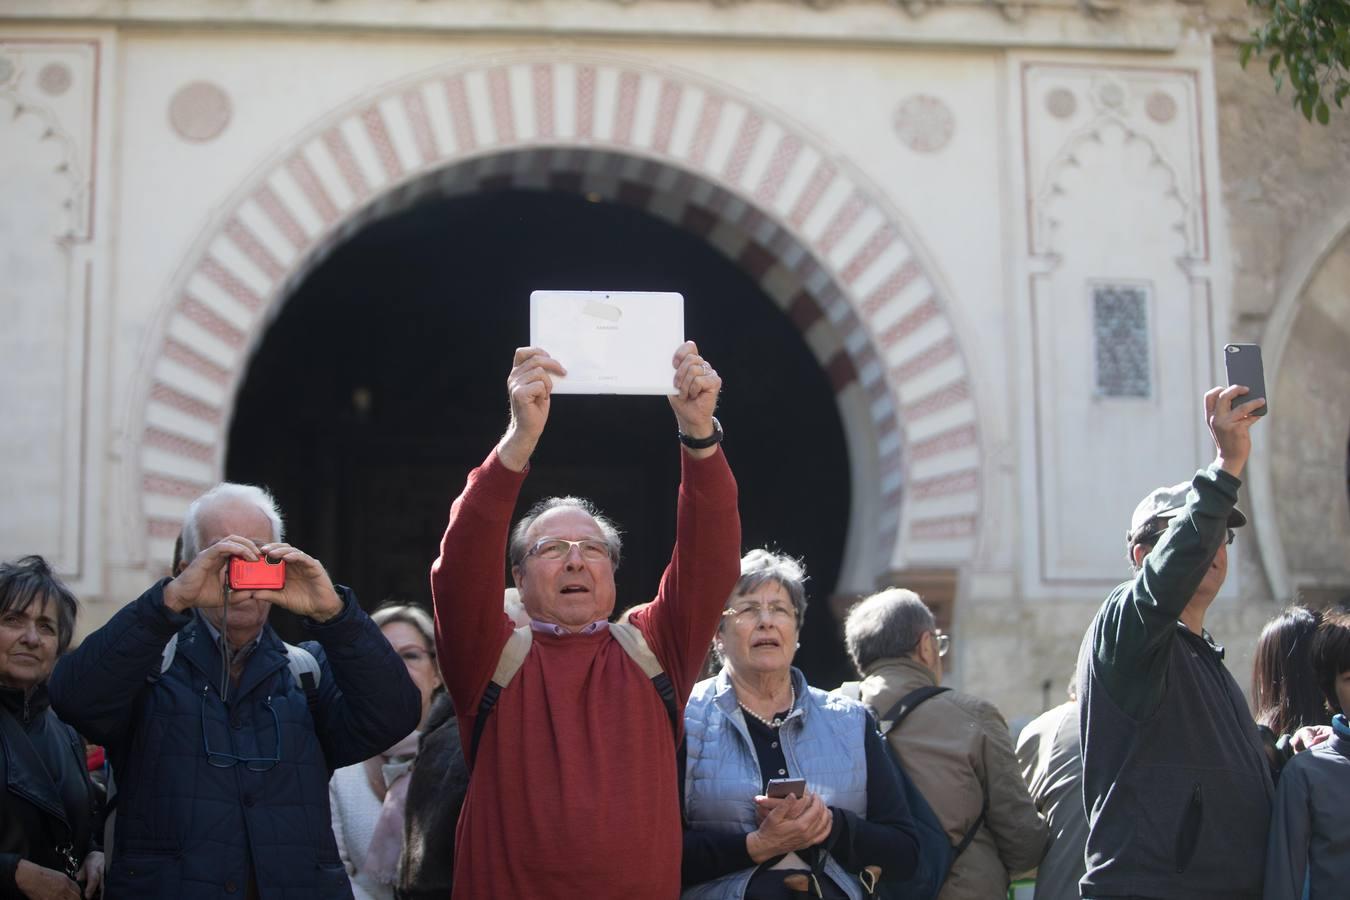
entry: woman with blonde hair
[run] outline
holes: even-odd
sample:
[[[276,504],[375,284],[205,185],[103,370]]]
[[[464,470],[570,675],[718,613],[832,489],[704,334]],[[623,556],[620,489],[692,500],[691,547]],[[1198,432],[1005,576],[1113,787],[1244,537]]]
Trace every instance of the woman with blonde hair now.
[[[405,663],[409,674],[421,695],[421,716],[418,728],[381,754],[360,763],[337,770],[330,781],[330,807],[334,835],[357,900],[394,900],[404,840],[404,813],[410,770],[417,753],[419,739],[426,725],[435,694],[442,684],[436,657],[433,620],[425,610],[413,605],[385,604],[370,616]]]

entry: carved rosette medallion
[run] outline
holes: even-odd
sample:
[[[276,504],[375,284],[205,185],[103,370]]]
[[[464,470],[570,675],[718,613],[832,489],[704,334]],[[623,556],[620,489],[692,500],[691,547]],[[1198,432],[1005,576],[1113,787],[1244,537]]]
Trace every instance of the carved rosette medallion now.
[[[1052,90],[1046,95],[1045,102],[1047,111],[1054,117],[1061,120],[1070,118],[1077,112],[1078,102],[1073,92],[1066,88],[1060,87]]]
[[[955,119],[950,107],[942,100],[931,95],[917,94],[904,99],[898,106],[892,119],[897,136],[912,150],[921,153],[935,153],[941,151],[950,141],[955,131]]]
[[[37,77],[38,88],[48,96],[57,97],[65,94],[71,86],[73,79],[71,69],[63,63],[49,63],[41,68]]]
[[[1149,118],[1160,124],[1170,123],[1175,117],[1177,112],[1177,102],[1168,94],[1160,90],[1151,93],[1146,100],[1145,109]]]
[[[1092,98],[1099,111],[1104,112],[1125,113],[1129,94],[1125,85],[1119,80],[1113,77],[1101,77],[1094,80],[1092,87]]]
[[[173,130],[185,140],[195,142],[207,142],[219,136],[229,124],[232,114],[232,106],[229,98],[223,89],[212,83],[199,81],[184,86],[175,93],[170,103],[168,117]]]

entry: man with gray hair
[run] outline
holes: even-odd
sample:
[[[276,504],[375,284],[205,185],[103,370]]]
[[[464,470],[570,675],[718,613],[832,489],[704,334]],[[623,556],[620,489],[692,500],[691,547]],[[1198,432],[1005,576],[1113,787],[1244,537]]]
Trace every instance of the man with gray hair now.
[[[881,727],[904,770],[929,803],[952,843],[955,858],[939,896],[940,900],[984,900],[1005,894],[1012,874],[1036,867],[1047,842],[1048,828],[1030,798],[1018,766],[1008,726],[998,710],[987,701],[940,686],[949,640],[939,629],[932,613],[915,592],[892,587],[865,599],[852,608],[845,623],[846,649],[863,681],[840,691],[858,697],[875,711]]]
[[[440,663],[461,724],[473,773],[456,834],[453,897],[614,898],[673,900],[679,895],[682,836],[677,786],[676,743],[683,707],[739,571],[740,530],[735,482],[719,447],[722,431],[713,414],[722,381],[688,341],[672,358],[675,394],[669,398],[679,431],[681,470],[675,548],[653,602],[629,616],[629,627],[608,624],[616,603],[614,572],[621,554],[617,530],[593,506],[574,497],[539,504],[510,532],[511,513],[550,412],[553,377],[566,375],[562,365],[538,347],[518,348],[507,383],[512,416],[506,432],[455,501],[431,576]],[[530,623],[517,629],[502,610],[504,554]],[[637,636],[673,687],[669,708],[629,642]]]
[[[333,584],[320,562],[283,541],[281,518],[270,494],[254,486],[222,483],[189,505],[182,530],[183,552],[174,577],[163,579],[121,610],[56,666],[50,689],[53,708],[87,737],[108,747],[116,786],[117,820],[107,894],[119,897],[351,898],[352,891],[331,830],[327,784],[334,769],[371,758],[417,726],[421,699],[402,661],[347,588]],[[277,589],[230,590],[227,570],[233,560],[256,561],[285,562],[284,583]],[[273,603],[295,613],[312,639],[299,647],[283,643],[266,621]]]

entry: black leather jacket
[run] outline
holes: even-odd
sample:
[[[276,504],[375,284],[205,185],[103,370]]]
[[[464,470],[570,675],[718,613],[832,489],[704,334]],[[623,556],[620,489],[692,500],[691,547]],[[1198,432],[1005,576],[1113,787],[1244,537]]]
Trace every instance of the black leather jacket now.
[[[19,861],[23,859],[73,876],[89,851],[97,817],[97,793],[88,775],[83,744],[74,730],[59,720],[49,707],[46,685],[40,685],[27,698],[21,690],[0,687],[0,898],[22,897],[13,880]]]
[[[440,689],[435,696],[419,746],[419,751],[410,774],[405,811],[405,846],[396,896],[401,900],[444,900],[452,891],[455,829],[467,790],[469,774],[460,740],[458,723],[449,694]]]

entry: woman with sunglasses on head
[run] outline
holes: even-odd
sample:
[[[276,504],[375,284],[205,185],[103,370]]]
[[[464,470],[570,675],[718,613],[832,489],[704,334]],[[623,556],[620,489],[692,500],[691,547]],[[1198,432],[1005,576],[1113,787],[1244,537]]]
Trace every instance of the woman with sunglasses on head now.
[[[40,556],[28,556],[15,563],[0,563],[0,898],[15,897],[70,900],[97,895],[103,876],[103,853],[91,849],[96,820],[97,794],[86,769],[84,745],[73,729],[59,720],[49,706],[47,683],[59,655],[69,646],[73,635],[77,606],[75,597]]]
[[[917,839],[901,783],[872,720],[862,704],[812,688],[792,664],[806,607],[805,574],[798,560],[757,549],[742,558],[740,578],[728,600],[713,646],[723,668],[716,676],[696,684],[685,710],[686,750],[683,791],[686,827],[682,873],[686,898],[788,898],[803,886],[812,897],[860,898],[870,891],[870,866],[881,867],[883,880],[903,880],[911,874],[917,862]],[[775,788],[777,779],[800,779],[802,783]]]
[[[403,661],[421,696],[421,715],[418,728],[382,753],[361,763],[336,770],[329,784],[333,830],[342,860],[350,877],[356,900],[393,900],[404,843],[405,806],[409,785],[409,774],[418,752],[420,738],[426,730],[436,696],[444,693],[435,654],[434,627],[430,614],[415,605],[385,604],[370,616]]]

